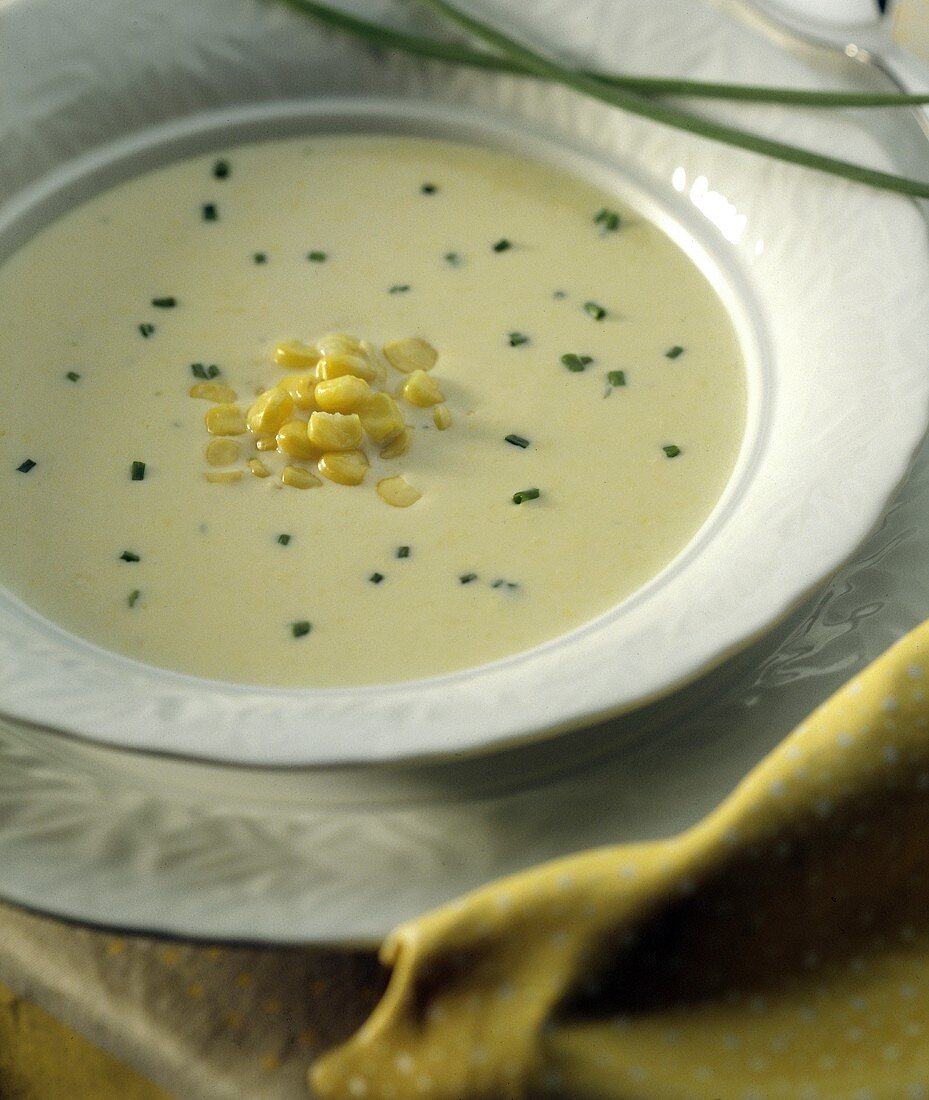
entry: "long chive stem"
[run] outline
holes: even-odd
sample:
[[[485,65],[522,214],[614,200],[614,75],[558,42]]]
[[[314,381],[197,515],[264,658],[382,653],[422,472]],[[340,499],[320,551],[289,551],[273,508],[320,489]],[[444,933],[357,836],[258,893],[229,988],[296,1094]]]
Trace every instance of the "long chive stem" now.
[[[529,73],[559,83],[591,97],[662,124],[787,162],[815,169],[878,188],[929,199],[929,183],[876,170],[854,163],[820,154],[713,121],[631,91],[606,84],[598,79],[566,68],[463,12],[446,0],[419,0],[425,6],[438,13],[520,65]]]
[[[929,93],[825,91],[732,83],[606,73],[593,70],[584,70],[584,74],[606,84],[639,92],[645,95],[660,95],[788,104],[800,106],[870,108],[912,106],[929,103]],[[284,0],[289,6],[331,27],[348,32],[378,47],[392,49],[428,59],[497,72],[526,76],[525,68],[511,59],[460,44],[443,41],[427,36],[411,34],[354,16],[313,0]]]
[[[864,97],[851,100],[846,93],[800,92],[790,89],[753,89],[738,85],[715,85],[711,94],[701,82],[663,81],[661,90],[655,82],[646,86],[644,77],[627,78],[570,70],[469,16],[444,0],[420,0],[427,6],[492,47],[498,56],[429,38],[413,36],[361,20],[313,0],[283,0],[300,11],[382,47],[392,48],[437,60],[515,72],[557,82],[603,102],[660,123],[759,154],[893,192],[929,199],[929,183],[880,171],[781,142],[710,120],[652,98],[659,93],[681,95],[712,94],[717,97],[823,106],[904,105],[927,101],[925,96],[912,97],[886,93],[866,104]]]

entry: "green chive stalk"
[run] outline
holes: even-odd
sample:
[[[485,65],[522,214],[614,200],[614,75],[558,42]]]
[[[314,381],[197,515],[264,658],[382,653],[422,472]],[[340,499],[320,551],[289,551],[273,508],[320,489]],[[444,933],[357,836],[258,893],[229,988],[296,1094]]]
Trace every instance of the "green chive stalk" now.
[[[558,83],[600,101],[668,126],[776,159],[836,175],[881,189],[929,199],[929,183],[891,174],[780,142],[724,124],[711,121],[684,110],[569,69],[465,13],[446,0],[420,0],[424,5],[446,18],[522,67],[528,73]]]
[[[730,125],[715,122],[663,101],[661,96],[698,97],[825,107],[872,107],[909,106],[929,102],[929,94],[823,92],[575,71],[529,48],[443,0],[420,0],[424,5],[491,48],[491,52],[399,31],[358,18],[314,0],[283,0],[293,8],[339,30],[345,31],[374,45],[438,61],[530,76],[558,83],[597,100],[664,125],[765,156],[881,189],[920,198],[929,198],[929,183],[889,173],[778,141]]]
[[[732,83],[606,73],[594,70],[584,70],[585,74],[605,83],[650,95],[717,99],[819,107],[860,108],[905,107],[929,103],[929,93],[830,91]],[[314,0],[284,0],[289,6],[335,29],[347,32],[380,48],[390,49],[427,59],[512,75],[526,75],[525,68],[509,58],[463,45],[405,32],[363,19]]]

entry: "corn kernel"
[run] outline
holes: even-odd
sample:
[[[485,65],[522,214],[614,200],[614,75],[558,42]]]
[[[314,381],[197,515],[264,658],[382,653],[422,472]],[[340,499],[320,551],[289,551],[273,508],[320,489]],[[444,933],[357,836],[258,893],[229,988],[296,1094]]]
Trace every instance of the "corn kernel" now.
[[[247,422],[249,429],[256,433],[265,434],[276,433],[283,423],[291,416],[294,406],[293,398],[284,390],[273,388],[263,392],[252,405],[248,411]]]
[[[379,347],[368,341],[362,340],[360,343],[360,353],[370,364],[375,373],[375,381],[382,384],[386,378],[389,364]]]
[[[433,421],[437,430],[444,431],[451,427],[452,423],[452,416],[446,404],[439,404],[434,407],[433,412]]]
[[[355,337],[344,333],[328,333],[319,339],[315,344],[319,357],[350,355],[357,355],[361,349],[361,341]]]
[[[378,495],[387,503],[395,507],[408,507],[420,499],[422,494],[412,486],[401,475],[379,480],[376,489]]]
[[[416,369],[408,377],[402,386],[402,393],[405,399],[415,406],[425,408],[439,404],[444,401],[444,396],[438,382],[422,370]]]
[[[277,434],[276,439],[277,448],[283,453],[295,458],[312,459],[317,456],[318,451],[309,440],[307,432],[307,423],[298,419],[288,421],[282,425]]]
[[[285,369],[290,370],[306,370],[315,366],[320,356],[316,348],[297,340],[289,340],[278,343],[274,349],[273,358],[275,363]]]
[[[225,438],[212,439],[206,448],[205,455],[207,463],[212,466],[230,466],[238,460],[240,452],[240,446],[238,442],[225,436]]]
[[[383,350],[384,355],[394,368],[403,373],[409,373],[415,370],[428,371],[437,362],[438,354],[434,348],[424,340],[417,338],[410,338],[397,341],[384,345]]]
[[[281,474],[281,482],[285,485],[300,489],[307,489],[319,486],[323,483],[318,478],[307,469],[291,465],[287,465],[283,470]]]
[[[204,478],[210,483],[229,484],[239,482],[242,477],[242,470],[226,470],[224,471],[209,471],[204,473]]]
[[[367,359],[360,355],[352,354],[327,355],[320,359],[316,368],[316,375],[318,380],[329,380],[348,375],[357,377],[369,382],[375,380],[377,374],[376,370]]]
[[[242,434],[246,431],[246,422],[241,410],[236,404],[219,404],[208,410],[205,415],[205,422],[207,430],[211,435],[226,436]]]
[[[362,423],[357,413],[347,414],[319,412],[313,412],[310,417],[307,430],[308,440],[322,451],[354,451],[362,444]]]
[[[364,379],[351,375],[346,375],[319,382],[316,387],[315,396],[318,407],[322,410],[330,412],[351,413],[359,410],[371,393],[369,385]]]
[[[385,443],[397,437],[405,428],[405,423],[399,408],[391,395],[380,392],[371,395],[362,407],[359,414],[363,428],[374,443],[379,444]]]
[[[248,468],[254,476],[261,478],[269,477],[271,472],[264,462],[259,459],[254,458],[248,461]]]
[[[262,451],[271,451],[276,450],[278,446],[276,436],[272,435],[264,435],[258,437],[255,442],[257,450]]]
[[[189,390],[189,397],[209,400],[215,403],[231,403],[236,401],[237,397],[236,391],[225,384],[213,381],[195,383]]]
[[[315,396],[316,374],[292,373],[285,376],[277,382],[276,387],[287,391],[292,398],[296,407],[305,410],[311,410],[316,408]]]
[[[328,479],[339,484],[350,485],[356,485],[362,482],[369,466],[367,459],[362,451],[355,450],[344,452],[333,452],[322,455],[318,463],[318,472]]]
[[[410,442],[410,434],[405,428],[401,433],[384,446],[379,452],[380,458],[388,460],[399,457],[407,452]]]

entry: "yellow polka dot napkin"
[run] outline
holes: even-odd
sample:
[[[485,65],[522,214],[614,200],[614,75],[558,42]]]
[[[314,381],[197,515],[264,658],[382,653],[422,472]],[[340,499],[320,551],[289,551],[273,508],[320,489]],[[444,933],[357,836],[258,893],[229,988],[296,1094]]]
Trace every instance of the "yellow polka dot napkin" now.
[[[664,841],[599,849],[510,877],[395,929],[380,953],[393,972],[386,993],[364,1026],[345,1044],[317,1062],[309,1077],[319,1097],[473,1100],[557,1097],[584,1100],[929,1100],[929,627],[928,623],[913,632],[822,706],[746,778],[719,808],[683,835]]]

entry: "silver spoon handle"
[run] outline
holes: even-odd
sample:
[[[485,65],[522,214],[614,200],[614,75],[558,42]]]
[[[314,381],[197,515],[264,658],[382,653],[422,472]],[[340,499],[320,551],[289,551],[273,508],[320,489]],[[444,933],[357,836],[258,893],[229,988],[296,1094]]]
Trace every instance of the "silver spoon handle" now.
[[[890,39],[882,39],[879,49],[867,53],[866,60],[877,70],[884,74],[899,90],[908,93],[929,92],[929,68]],[[926,137],[929,138],[929,105],[914,108],[917,120]]]
[[[872,56],[872,63],[878,68],[902,91],[912,93],[929,91],[929,68],[912,55],[891,40],[885,40],[876,54]]]

